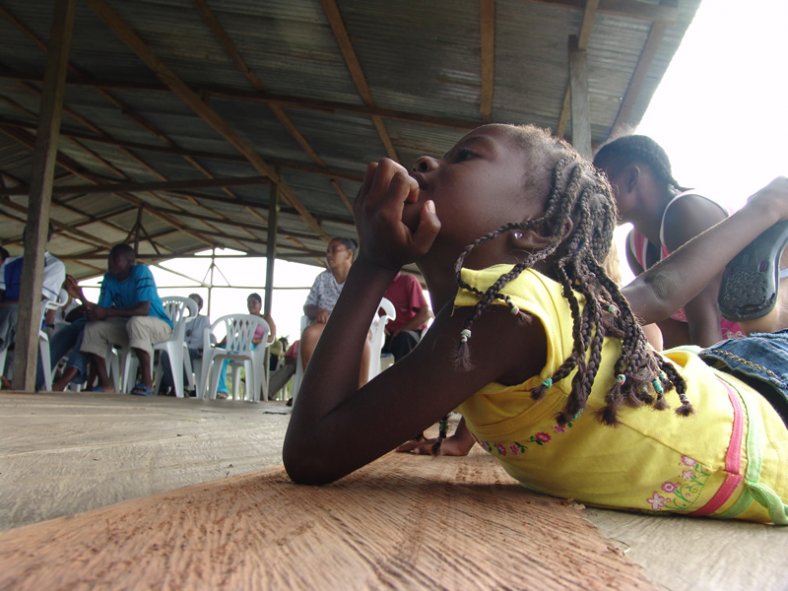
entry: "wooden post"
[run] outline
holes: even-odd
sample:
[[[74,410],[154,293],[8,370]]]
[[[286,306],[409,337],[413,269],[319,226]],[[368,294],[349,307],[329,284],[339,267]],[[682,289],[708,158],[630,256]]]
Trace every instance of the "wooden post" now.
[[[207,310],[206,314],[210,319],[211,315],[212,293],[214,285],[214,272],[216,265],[215,252],[216,248],[212,248],[210,271],[210,277],[208,291],[208,295]]]
[[[32,169],[24,247],[24,262],[14,360],[14,389],[35,392],[35,384],[38,353],[38,342],[41,319],[41,295],[43,279],[44,260],[49,222],[49,212],[58,144],[68,59],[74,22],[75,0],[56,0],[48,50],[48,57],[41,100]]]
[[[266,281],[265,286],[264,309],[265,314],[271,315],[274,280],[274,270],[276,254],[276,237],[278,230],[278,214],[280,197],[279,190],[279,184],[276,183],[271,186],[269,200],[269,207],[266,256]]]
[[[569,62],[571,97],[572,131],[572,144],[579,153],[588,159],[592,159],[592,151],[590,117],[588,89],[587,55],[585,50],[579,48],[577,36],[571,35],[569,39]]]

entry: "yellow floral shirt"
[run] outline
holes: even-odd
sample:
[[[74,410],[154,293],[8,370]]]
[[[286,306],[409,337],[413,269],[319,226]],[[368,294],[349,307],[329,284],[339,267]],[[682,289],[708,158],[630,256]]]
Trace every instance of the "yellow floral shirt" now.
[[[568,302],[563,298],[561,285],[536,271],[527,270],[501,290],[517,307],[538,319],[544,328],[547,344],[546,364],[539,374],[516,386],[489,383],[459,407],[476,440],[502,463],[505,470],[529,489],[602,507],[711,516],[787,524],[785,500],[788,496],[788,477],[785,469],[788,458],[788,432],[779,416],[763,396],[733,376],[707,366],[691,347],[664,351],[687,382],[687,394],[696,412],[687,418],[670,410],[658,411],[650,407],[621,407],[617,427],[603,425],[594,412],[604,407],[604,397],[614,383],[614,365],[620,353],[620,340],[604,338],[601,365],[584,413],[564,427],[557,424],[555,418],[567,401],[574,372],[552,386],[541,400],[533,401],[530,391],[555,372],[572,351],[572,318]],[[478,271],[462,269],[462,280],[483,291],[512,266],[499,265]],[[473,306],[479,299],[474,293],[460,289],[454,307]],[[677,397],[671,391],[666,398],[678,405]]]

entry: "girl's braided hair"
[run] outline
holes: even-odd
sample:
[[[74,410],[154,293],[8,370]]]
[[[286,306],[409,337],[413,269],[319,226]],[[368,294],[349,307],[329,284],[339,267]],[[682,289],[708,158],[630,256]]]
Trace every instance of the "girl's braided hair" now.
[[[486,308],[496,299],[505,301],[514,315],[528,319],[500,289],[527,269],[540,262],[547,275],[561,283],[573,317],[573,352],[555,372],[531,392],[534,399],[540,399],[551,386],[577,370],[572,380],[572,391],[565,407],[557,416],[558,424],[566,424],[584,410],[600,365],[603,336],[621,339],[621,353],[615,365],[616,380],[607,394],[599,417],[605,424],[616,425],[616,410],[624,403],[635,406],[645,403],[659,409],[665,409],[664,391],[675,389],[681,402],[676,412],[683,415],[691,414],[692,408],[685,394],[685,383],[671,363],[651,349],[627,301],[605,271],[603,265],[611,245],[616,218],[615,203],[605,177],[566,143],[535,126],[514,127],[514,138],[523,149],[530,168],[523,189],[534,195],[546,195],[544,214],[537,218],[507,224],[479,238],[465,248],[454,266],[459,287],[478,295],[480,299],[462,329],[457,364],[467,369],[470,365],[468,344],[472,326]],[[507,273],[503,274],[484,292],[462,281],[460,273],[464,260],[475,247],[508,231],[535,229],[552,240],[544,248],[530,252]],[[573,223],[568,235],[564,235],[568,219]],[[582,295],[586,303],[582,305],[578,293]]]
[[[599,149],[594,158],[594,166],[601,168],[605,165],[613,164],[613,168],[617,171],[634,162],[643,162],[651,168],[657,180],[665,186],[672,188],[680,192],[687,189],[682,186],[673,178],[670,161],[665,150],[650,137],[642,135],[627,135],[614,140],[604,145]]]

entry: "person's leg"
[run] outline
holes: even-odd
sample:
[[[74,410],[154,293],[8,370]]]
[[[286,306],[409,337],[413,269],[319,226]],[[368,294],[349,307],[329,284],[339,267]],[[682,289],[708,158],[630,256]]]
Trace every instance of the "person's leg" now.
[[[109,348],[114,345],[125,346],[128,342],[125,319],[112,319],[108,321],[90,321],[85,326],[82,344],[80,351],[88,357],[93,363],[97,373],[100,388],[105,391],[115,391],[109,378],[105,361],[105,357]]]
[[[397,362],[413,350],[418,343],[419,339],[418,333],[411,331],[401,331],[389,339],[388,344],[388,348],[394,357]]]
[[[66,367],[61,375],[53,384],[52,389],[56,392],[61,392],[65,390],[71,382],[78,378],[79,371],[76,367],[66,366]]]
[[[700,356],[708,364],[742,379],[760,392],[772,405],[788,425],[788,329],[772,333],[758,333],[742,338],[723,341],[701,351]]]
[[[163,342],[170,337],[172,330],[166,323],[158,318],[147,316],[132,316],[126,324],[128,335],[129,344],[139,360],[141,375],[142,392],[146,394],[151,393],[152,385],[152,371],[153,343]]]
[[[300,352],[303,370],[306,368],[325,327],[325,324],[315,322],[306,327],[301,336]]]
[[[18,305],[14,303],[4,302],[0,305],[0,349],[6,349],[13,344],[15,335],[15,328],[17,323],[18,311]]]
[[[158,393],[162,393],[166,394],[174,390],[174,379],[170,365],[169,356],[166,351],[160,351],[160,358],[159,362],[162,368],[162,375],[159,386]]]
[[[85,318],[80,318],[69,324],[65,325],[54,333],[50,340],[50,351],[52,370],[56,367],[59,361],[74,348],[78,350],[81,345],[83,331],[87,321]]]
[[[64,325],[51,336],[49,340],[51,366],[49,371],[53,371],[62,358],[72,350],[81,346],[83,330],[87,320],[83,318],[79,318],[72,323]],[[64,375],[68,374],[68,379],[66,382],[62,376],[52,384],[53,391],[62,391],[73,379],[77,377],[77,368],[71,367],[67,365]],[[37,371],[37,389],[43,387],[43,369],[39,360]]]
[[[228,396],[227,377],[227,369],[229,365],[229,359],[225,358],[222,362],[218,379],[217,392],[217,397],[225,398]]]

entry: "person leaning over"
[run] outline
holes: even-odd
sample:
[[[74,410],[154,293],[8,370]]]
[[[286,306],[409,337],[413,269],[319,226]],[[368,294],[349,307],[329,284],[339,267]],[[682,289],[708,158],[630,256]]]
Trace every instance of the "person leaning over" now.
[[[173,328],[160,299],[153,276],[146,265],[135,263],[135,251],[127,244],[118,244],[111,249],[108,259],[108,271],[103,278],[98,304],[86,303],[86,314],[89,322],[86,326],[81,351],[90,355],[96,365],[99,381],[98,391],[113,391],[108,375],[105,360],[108,347],[113,345],[130,346],[136,354],[140,364],[141,380],[132,390],[131,394],[148,396],[154,394],[152,390],[152,362],[153,344],[163,341],[170,337]]]

